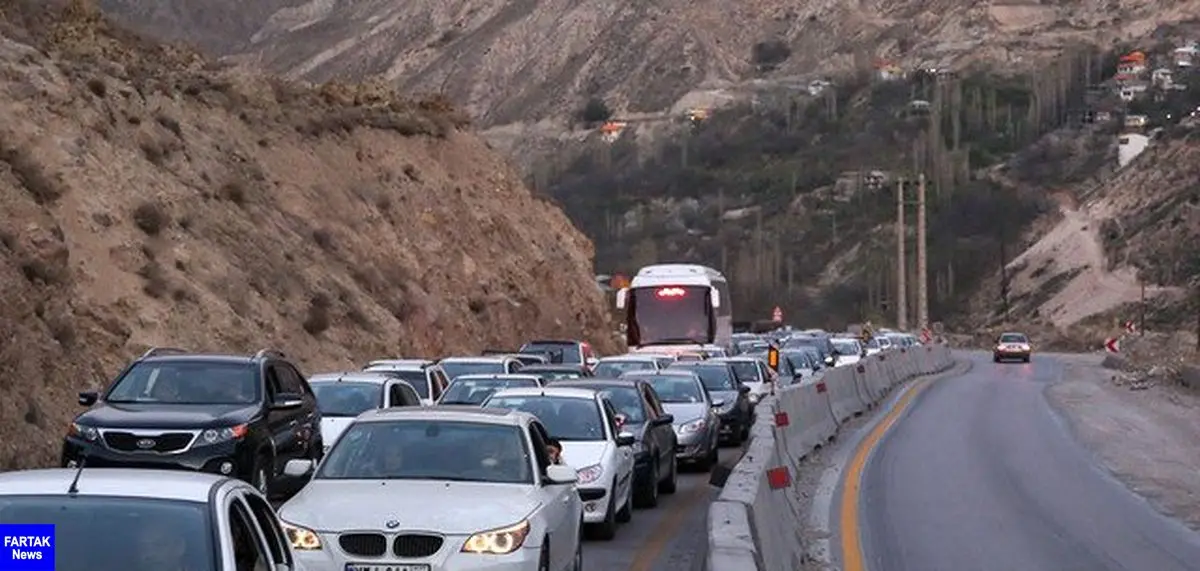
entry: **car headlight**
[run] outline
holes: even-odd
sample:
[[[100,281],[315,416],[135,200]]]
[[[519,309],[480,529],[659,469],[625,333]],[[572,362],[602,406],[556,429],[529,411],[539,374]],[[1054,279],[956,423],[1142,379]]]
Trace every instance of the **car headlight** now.
[[[596,464],[577,470],[578,480],[578,484],[587,484],[596,481],[603,473],[602,465]]]
[[[757,393],[753,393],[753,392],[748,395],[749,402],[752,404],[756,404],[758,403],[760,399],[760,395]]]
[[[70,423],[68,435],[90,442],[100,442],[101,436],[97,428],[92,426],[82,425],[78,423]]]
[[[248,431],[248,427],[245,423],[236,426],[221,428],[207,429],[202,432],[198,443],[202,445],[209,445],[221,443],[239,439],[245,436]]]
[[[460,551],[468,553],[503,555],[511,553],[520,548],[528,535],[531,527],[527,519],[516,524],[502,528],[478,533],[469,537]]]
[[[707,425],[705,419],[698,419],[683,424],[678,427],[678,432],[680,435],[693,433],[703,431]]]
[[[291,544],[293,549],[299,551],[313,551],[322,549],[322,543],[320,537],[315,531],[283,521],[280,523]]]

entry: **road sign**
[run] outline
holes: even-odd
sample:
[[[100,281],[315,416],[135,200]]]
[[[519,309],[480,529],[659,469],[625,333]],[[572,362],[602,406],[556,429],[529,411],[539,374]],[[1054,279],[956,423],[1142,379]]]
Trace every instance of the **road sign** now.
[[[1124,328],[1126,332],[1132,334],[1137,332],[1137,328],[1135,323],[1131,320],[1125,322]]]
[[[617,289],[628,288],[630,284],[630,280],[627,276],[618,273],[612,276],[610,280],[610,287]]]
[[[929,328],[922,329],[920,338],[922,343],[928,343],[932,341],[932,334]]]
[[[771,346],[768,350],[767,355],[767,359],[769,368],[777,372],[779,368],[779,358],[780,356],[778,348]]]
[[[779,306],[775,306],[772,312],[772,321],[780,324],[783,320],[783,314],[781,309]]]
[[[1109,338],[1104,341],[1104,346],[1107,352],[1114,353],[1119,353],[1120,338]]]

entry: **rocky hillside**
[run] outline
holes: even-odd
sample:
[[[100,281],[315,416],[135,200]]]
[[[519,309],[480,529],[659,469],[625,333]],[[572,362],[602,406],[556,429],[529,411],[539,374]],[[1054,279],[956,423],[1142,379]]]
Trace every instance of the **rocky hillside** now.
[[[1115,0],[1110,2],[1013,0],[983,3],[948,0],[821,0],[801,3],[765,0],[732,3],[714,0],[616,3],[599,0],[454,0],[450,1],[332,0],[162,0],[152,3],[130,0],[102,0],[103,7],[138,25],[173,38],[189,40],[293,76],[319,80],[380,74],[411,90],[444,91],[463,101],[485,126],[570,116],[590,98],[601,98],[620,113],[662,111],[694,105],[709,106],[744,94],[758,78],[778,82],[872,66],[879,56],[906,65],[942,66],[980,60],[1006,67],[1031,65],[1079,40],[1107,46],[1113,39],[1144,36],[1160,24],[1200,14],[1198,0]]]
[[[49,462],[68,418],[76,412],[75,391],[101,387],[128,359],[153,344],[250,353],[268,345],[288,352],[309,372],[352,366],[368,358],[395,355],[432,355],[514,344],[532,335],[583,336],[612,351],[603,307],[592,274],[592,246],[558,209],[532,196],[512,171],[478,139],[463,131],[464,117],[437,100],[402,100],[387,90],[333,85],[313,90],[215,64],[186,51],[158,46],[118,31],[78,4],[61,14],[39,2],[1,1],[0,9],[0,215],[0,470]]]

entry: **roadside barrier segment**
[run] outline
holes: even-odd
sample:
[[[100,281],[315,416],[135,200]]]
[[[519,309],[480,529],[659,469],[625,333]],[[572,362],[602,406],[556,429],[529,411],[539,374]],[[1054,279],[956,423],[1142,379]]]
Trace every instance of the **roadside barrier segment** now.
[[[709,571],[776,571],[800,568],[806,554],[799,530],[806,518],[794,477],[799,464],[815,450],[828,444],[836,435],[840,427],[866,411],[877,407],[897,385],[917,377],[945,372],[953,365],[950,348],[945,345],[925,345],[892,350],[865,358],[856,364],[830,369],[814,382],[788,386],[759,402],[755,421],[743,457],[731,471],[718,498],[709,507],[707,547],[705,568]]]

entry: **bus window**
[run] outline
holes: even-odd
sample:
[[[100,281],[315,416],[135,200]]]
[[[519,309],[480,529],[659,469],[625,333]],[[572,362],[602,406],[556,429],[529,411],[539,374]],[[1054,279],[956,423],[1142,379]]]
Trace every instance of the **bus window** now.
[[[732,317],[731,302],[728,284],[726,281],[714,281],[713,284],[719,292],[720,298],[720,307],[716,309],[718,317]]]
[[[635,346],[656,344],[711,343],[716,333],[708,286],[659,286],[630,289],[627,314],[628,334],[630,344]]]

